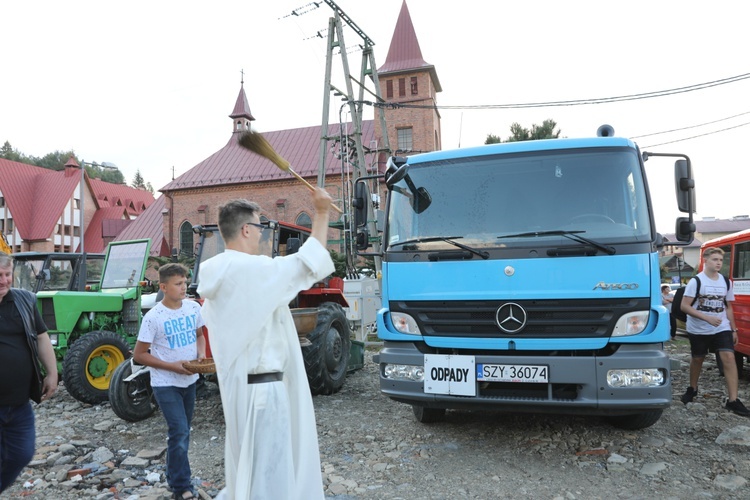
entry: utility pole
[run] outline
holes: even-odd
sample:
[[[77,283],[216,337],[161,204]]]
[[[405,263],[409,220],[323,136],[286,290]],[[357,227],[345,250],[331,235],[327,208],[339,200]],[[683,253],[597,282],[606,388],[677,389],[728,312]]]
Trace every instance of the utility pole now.
[[[326,71],[324,85],[323,110],[319,159],[318,186],[323,187],[325,183],[326,159],[328,152],[328,142],[336,138],[328,136],[329,122],[330,97],[332,93],[344,101],[339,114],[343,111],[344,106],[348,104],[353,129],[344,136],[344,131],[340,130],[341,141],[339,145],[342,163],[343,192],[345,245],[348,245],[347,257],[353,255],[354,242],[357,228],[353,226],[351,200],[351,190],[353,183],[347,183],[347,161],[354,166],[354,179],[368,176],[364,147],[362,143],[362,109],[366,90],[379,103],[385,102],[381,96],[373,49],[374,43],[338,6],[333,0],[323,0],[334,11],[334,16],[329,19],[327,46]],[[361,68],[358,81],[352,77],[347,56],[347,48],[344,41],[342,20],[363,40]],[[339,89],[332,85],[331,80],[334,52],[338,48],[344,73],[345,89]],[[377,155],[381,151],[391,152],[388,137],[383,106],[376,106],[377,118],[384,134],[382,147],[373,152]],[[376,218],[372,203],[367,203],[367,227],[370,235],[377,235]],[[369,76],[374,85],[374,92],[367,90],[364,83]],[[375,257],[375,269],[379,274],[381,266],[380,258]],[[355,100],[352,81],[357,82],[359,92]],[[374,253],[378,253],[381,247],[378,240],[373,243]],[[347,266],[353,267],[353,262],[347,262]],[[338,123],[343,127],[341,116]],[[354,149],[350,151],[350,140]]]

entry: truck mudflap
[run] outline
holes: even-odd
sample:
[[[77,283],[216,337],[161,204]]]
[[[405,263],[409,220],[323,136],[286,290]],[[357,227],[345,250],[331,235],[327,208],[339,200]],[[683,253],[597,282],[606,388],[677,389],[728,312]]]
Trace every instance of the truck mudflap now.
[[[476,355],[464,354],[423,354],[414,344],[386,342],[378,357],[381,391],[393,400],[429,408],[466,409],[495,409],[513,411],[542,412],[596,415],[623,415],[667,408],[671,404],[672,394],[669,358],[659,344],[625,344],[608,356],[544,355],[495,355],[484,353]],[[419,376],[420,367],[423,374],[422,381]]]

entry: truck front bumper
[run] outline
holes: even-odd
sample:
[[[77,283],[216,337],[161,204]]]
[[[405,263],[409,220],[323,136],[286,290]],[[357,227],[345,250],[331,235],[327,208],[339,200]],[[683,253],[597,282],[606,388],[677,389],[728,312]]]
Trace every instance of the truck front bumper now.
[[[469,409],[494,409],[514,411],[599,415],[626,415],[667,408],[671,404],[672,394],[669,358],[663,350],[661,344],[624,344],[614,353],[606,356],[544,355],[520,355],[516,356],[483,354],[473,356],[475,364],[515,365],[540,365],[548,367],[548,383],[476,382],[476,396],[425,393],[425,382],[386,376],[387,365],[424,367],[425,356],[413,343],[386,342],[378,357],[381,392],[395,401],[432,408]],[[610,370],[634,370],[657,369],[663,372],[663,384],[653,387],[613,387],[608,384],[607,375]]]

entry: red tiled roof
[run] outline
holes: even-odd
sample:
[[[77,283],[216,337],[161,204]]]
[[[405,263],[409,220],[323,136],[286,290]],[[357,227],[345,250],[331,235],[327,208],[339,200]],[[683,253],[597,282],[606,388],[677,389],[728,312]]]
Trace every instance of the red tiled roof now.
[[[3,159],[0,159],[0,189],[13,216],[16,228],[23,240],[30,241],[44,240],[49,238],[67,203],[73,196],[80,179],[80,175],[67,175],[64,170],[56,171]]]
[[[85,228],[84,243],[84,251],[94,253],[103,253],[106,249],[105,237],[110,239],[115,235],[111,234],[112,225],[117,224],[121,225],[131,222],[126,213],[123,207],[107,207],[98,209],[95,213],[92,219]],[[81,251],[79,246],[76,251]]]
[[[403,73],[421,69],[429,71],[437,92],[441,92],[442,90],[434,65],[427,63],[423,58],[408,8],[404,0],[400,11],[385,63],[378,70],[379,76],[384,76],[389,73]]]
[[[154,201],[154,196],[146,190],[134,188],[123,184],[115,184],[102,181],[98,179],[90,179],[89,183],[99,207],[109,207],[120,206],[126,209],[129,216],[138,215]]]
[[[290,177],[290,174],[281,170],[269,160],[242,147],[237,143],[239,134],[234,132],[224,147],[160,189],[163,192],[201,187],[279,180]],[[262,133],[277,153],[289,162],[296,173],[305,178],[317,178],[321,132],[320,126],[308,127]],[[341,174],[341,161],[329,150],[327,154],[325,175]],[[364,120],[362,127],[362,143],[367,147],[374,138],[374,120]],[[328,136],[338,136],[339,128],[338,124],[329,126]]]
[[[115,237],[114,241],[120,241],[145,238],[150,238],[152,242],[150,253],[151,256],[170,256],[170,251],[163,233],[163,218],[162,211],[166,208],[165,196],[160,196],[142,213],[126,227]]]
[[[71,198],[79,198],[80,194],[77,188],[80,182],[80,171],[71,157],[64,170],[56,171],[27,164],[0,159],[0,190],[14,219],[15,226],[24,241],[37,241],[49,239],[54,232],[55,227]],[[91,222],[88,223],[84,237],[85,250],[95,252],[104,251],[104,238],[109,236],[116,228],[108,226],[107,235],[103,233],[103,224],[119,224],[105,221],[110,220],[123,220],[123,216],[128,218],[142,212],[146,206],[153,203],[153,195],[146,191],[89,178],[85,172],[86,183],[97,203],[97,210]],[[124,206],[110,206],[110,202],[104,201],[110,197],[125,199]]]

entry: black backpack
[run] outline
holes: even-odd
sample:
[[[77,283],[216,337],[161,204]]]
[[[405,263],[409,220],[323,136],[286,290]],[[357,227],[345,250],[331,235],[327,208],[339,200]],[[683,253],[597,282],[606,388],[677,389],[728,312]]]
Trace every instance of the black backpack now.
[[[675,318],[686,323],[687,315],[681,308],[681,304],[686,287],[684,286],[677,289],[675,292],[671,306],[671,315]],[[692,306],[697,299],[697,296],[700,292],[701,282],[697,275],[692,278],[696,280],[696,296],[691,304]],[[727,291],[729,291],[730,287],[729,279],[725,276],[721,275],[724,279],[727,287]]]

